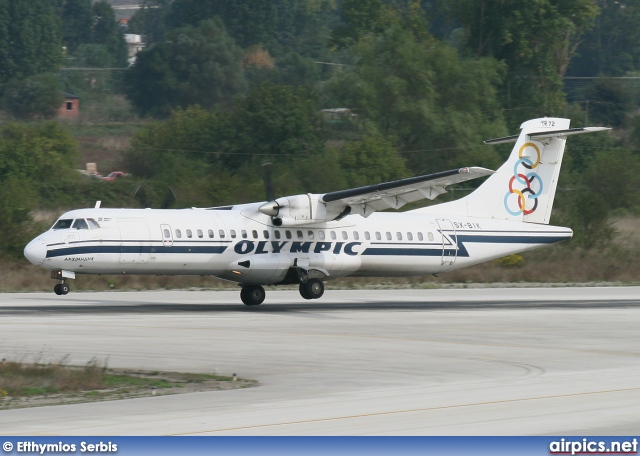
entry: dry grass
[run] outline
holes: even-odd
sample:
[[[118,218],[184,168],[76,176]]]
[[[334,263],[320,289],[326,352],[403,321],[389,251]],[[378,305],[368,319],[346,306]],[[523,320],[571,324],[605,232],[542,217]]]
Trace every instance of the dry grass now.
[[[8,361],[2,360],[0,364],[0,410],[5,409],[109,400],[158,395],[243,388],[258,386],[256,381],[234,377],[209,374],[200,374],[169,372],[156,372],[133,370],[111,369],[94,359],[82,367],[67,365],[65,358],[59,362],[52,363]]]
[[[101,389],[106,387],[106,366],[100,366],[97,361],[93,360],[83,367],[70,367],[62,360],[61,362],[45,364],[33,363],[25,363],[14,361],[6,361],[0,362],[0,390],[12,397],[28,396],[66,392],[74,392],[85,390]]]

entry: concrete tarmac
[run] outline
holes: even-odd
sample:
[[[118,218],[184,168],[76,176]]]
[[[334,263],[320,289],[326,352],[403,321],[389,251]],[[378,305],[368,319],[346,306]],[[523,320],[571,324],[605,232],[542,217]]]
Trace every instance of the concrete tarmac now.
[[[110,367],[226,374],[259,380],[258,388],[161,396],[106,402],[0,411],[0,434],[11,435],[637,435],[640,428],[640,287],[593,288],[523,288],[435,290],[371,290],[327,291],[319,301],[304,301],[296,291],[267,291],[267,302],[255,308],[241,305],[238,291],[71,292],[67,297],[41,293],[0,294],[0,358],[53,361],[67,355],[70,363],[83,365],[93,358],[107,360]]]

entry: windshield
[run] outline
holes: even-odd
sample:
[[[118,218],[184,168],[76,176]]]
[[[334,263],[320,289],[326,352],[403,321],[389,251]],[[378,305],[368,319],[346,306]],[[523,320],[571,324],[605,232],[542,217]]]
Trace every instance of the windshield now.
[[[70,228],[74,220],[72,219],[61,219],[56,222],[52,228],[54,230],[62,229],[66,229]]]
[[[87,223],[84,219],[76,219],[73,225],[73,228],[79,230],[83,229],[88,231],[89,227]]]
[[[100,226],[94,219],[88,218],[87,221],[89,224],[91,229],[99,229],[100,227]]]

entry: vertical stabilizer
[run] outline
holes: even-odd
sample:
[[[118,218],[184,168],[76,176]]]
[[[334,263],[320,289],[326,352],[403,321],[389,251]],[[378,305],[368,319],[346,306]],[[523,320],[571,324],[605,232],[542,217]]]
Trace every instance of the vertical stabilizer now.
[[[542,118],[528,121],[521,125],[521,132],[507,161],[484,183],[474,192],[462,200],[466,205],[468,215],[480,217],[548,224],[555,195],[562,160],[566,142],[566,134],[571,120],[559,118]],[[505,138],[505,142],[513,139]]]

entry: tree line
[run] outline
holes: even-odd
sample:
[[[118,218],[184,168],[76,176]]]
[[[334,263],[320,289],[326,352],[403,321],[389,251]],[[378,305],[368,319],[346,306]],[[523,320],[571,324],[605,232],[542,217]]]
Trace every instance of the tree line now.
[[[603,0],[539,0],[535,2],[476,0],[240,0],[146,0],[124,30],[116,22],[112,7],[105,1],[77,0],[0,0],[0,88],[3,108],[15,119],[32,123],[4,122],[0,132],[0,196],[6,227],[31,226],[30,212],[37,206],[77,206],[101,199],[107,204],[165,207],[227,204],[265,199],[261,163],[272,162],[276,193],[324,192],[465,166],[499,167],[509,149],[483,146],[481,140],[515,133],[523,120],[546,115],[572,118],[572,126],[582,126],[585,121],[617,127],[616,134],[571,138],[568,144],[557,214],[576,229],[575,243],[587,248],[611,235],[606,222],[612,211],[638,211],[636,189],[640,166],[634,140],[640,136],[637,93],[614,76],[633,76],[640,64],[639,30],[640,0],[617,1]],[[88,97],[98,93],[105,104],[116,94],[125,95],[136,114],[147,122],[135,134],[121,164],[136,177],[107,187],[72,172],[80,151],[66,128],[47,118],[52,118],[64,89]],[[124,32],[145,35],[147,47],[128,68]],[[122,67],[121,77],[88,77],[83,72],[61,71],[62,66]],[[564,77],[595,77],[585,90],[567,93]],[[3,248],[18,255],[22,238]],[[31,189],[17,198],[21,182]],[[27,228],[11,230],[26,237]]]

